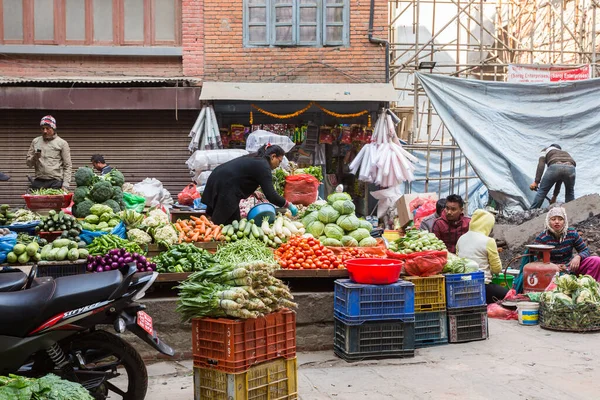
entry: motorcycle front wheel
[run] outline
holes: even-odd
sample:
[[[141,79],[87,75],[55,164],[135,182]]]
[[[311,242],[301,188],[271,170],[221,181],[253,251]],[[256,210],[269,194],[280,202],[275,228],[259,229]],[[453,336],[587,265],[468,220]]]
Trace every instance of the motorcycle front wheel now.
[[[138,352],[128,343],[115,335],[108,332],[99,330],[75,339],[63,345],[64,353],[70,361],[81,384],[98,400],[110,399],[137,400],[143,400],[146,395],[148,380],[146,367]]]

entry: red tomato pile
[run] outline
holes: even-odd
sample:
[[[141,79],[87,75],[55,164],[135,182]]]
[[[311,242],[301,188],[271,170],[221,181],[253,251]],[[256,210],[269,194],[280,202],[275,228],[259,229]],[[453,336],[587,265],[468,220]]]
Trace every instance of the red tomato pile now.
[[[344,249],[343,253],[339,256],[341,256],[341,260],[344,264],[347,260],[353,259],[360,258],[384,258],[381,256],[367,253],[360,248],[356,247],[348,247]]]
[[[275,256],[282,268],[293,269],[333,269],[344,268],[342,260],[335,255],[332,251],[324,247],[317,239],[311,238],[304,238],[296,236],[291,238],[288,242],[280,246],[275,252]]]

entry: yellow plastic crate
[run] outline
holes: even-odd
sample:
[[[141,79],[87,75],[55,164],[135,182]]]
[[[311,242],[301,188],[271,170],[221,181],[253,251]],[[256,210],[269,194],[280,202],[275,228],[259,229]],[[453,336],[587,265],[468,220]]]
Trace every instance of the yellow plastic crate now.
[[[413,283],[415,286],[415,312],[421,312],[444,311],[446,307],[445,276],[441,275],[435,275],[428,277],[420,277],[406,276],[401,279],[403,279]]]
[[[297,358],[289,359],[280,359],[255,365],[245,372],[234,374],[225,373],[214,369],[194,368],[194,400],[293,400],[298,398],[297,387]]]

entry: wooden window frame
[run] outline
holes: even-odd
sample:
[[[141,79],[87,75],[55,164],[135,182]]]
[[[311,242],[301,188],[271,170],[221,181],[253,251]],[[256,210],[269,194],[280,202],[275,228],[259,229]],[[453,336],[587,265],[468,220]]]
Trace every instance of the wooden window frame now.
[[[34,11],[34,0],[22,0],[23,8],[23,40],[4,40],[3,2],[8,0],[0,0],[0,44],[9,45],[68,45],[107,46],[169,46],[176,47],[181,46],[182,34],[181,30],[182,16],[181,1],[174,0],[175,29],[174,40],[155,40],[155,21],[154,0],[143,0],[144,14],[144,39],[140,41],[124,41],[124,0],[85,0],[85,40],[67,40],[66,35],[66,0],[53,0],[54,34],[54,40],[35,40]],[[113,41],[94,41],[93,34],[93,1],[112,1],[112,17]]]
[[[266,23],[249,22],[249,9],[262,6],[250,5],[250,0],[243,0],[243,43],[244,47],[323,47],[327,46],[336,47],[346,47],[350,45],[349,41],[350,23],[350,7],[349,0],[343,0],[341,4],[333,5],[329,5],[329,7],[343,8],[343,19],[342,23],[327,23],[326,18],[326,13],[327,7],[326,0],[315,0],[316,5],[317,17],[316,27],[317,35],[316,41],[308,42],[300,42],[300,8],[314,8],[313,5],[300,4],[300,0],[289,0],[293,3],[292,12],[292,42],[276,42],[275,37],[275,27],[279,25],[276,23],[275,0],[265,0],[266,16]],[[263,42],[250,42],[249,31],[249,26],[266,26],[266,40]],[[334,25],[343,26],[342,41],[328,41],[326,38],[326,29],[328,25]],[[312,23],[305,26],[315,26]]]

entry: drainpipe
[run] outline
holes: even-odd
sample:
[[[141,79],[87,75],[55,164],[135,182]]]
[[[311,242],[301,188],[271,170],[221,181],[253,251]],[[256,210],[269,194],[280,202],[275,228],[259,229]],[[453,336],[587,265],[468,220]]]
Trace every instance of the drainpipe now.
[[[384,39],[378,38],[373,37],[374,14],[375,0],[371,0],[370,5],[369,28],[368,32],[368,36],[369,42],[376,44],[385,44],[385,83],[389,83],[389,41]]]

